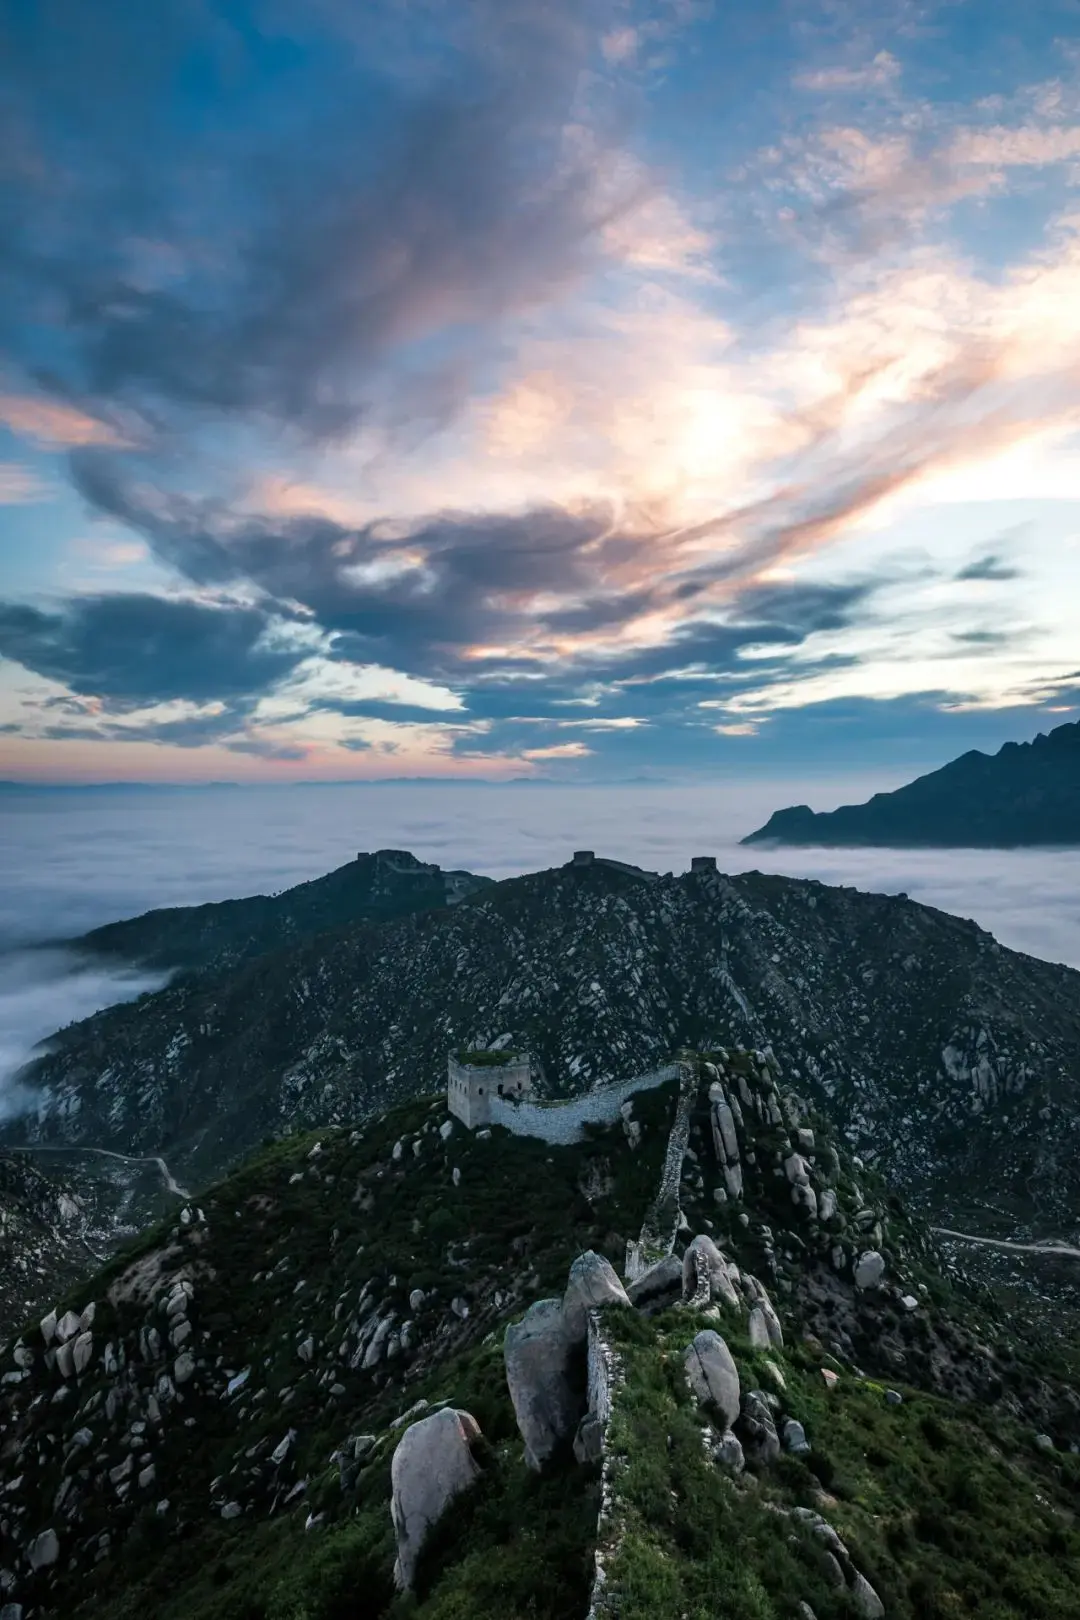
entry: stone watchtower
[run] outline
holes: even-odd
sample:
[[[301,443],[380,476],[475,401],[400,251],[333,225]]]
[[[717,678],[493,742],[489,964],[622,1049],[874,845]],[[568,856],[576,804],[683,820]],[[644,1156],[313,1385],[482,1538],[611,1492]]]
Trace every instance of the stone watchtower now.
[[[479,1050],[448,1054],[447,1108],[471,1130],[491,1122],[491,1097],[520,1101],[532,1096],[532,1079],[530,1059],[528,1053]]]

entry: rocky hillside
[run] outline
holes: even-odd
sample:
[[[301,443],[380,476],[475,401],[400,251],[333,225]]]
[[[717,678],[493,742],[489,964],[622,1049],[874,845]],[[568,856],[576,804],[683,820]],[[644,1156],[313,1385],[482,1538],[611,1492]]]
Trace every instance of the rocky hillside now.
[[[974,925],[907,900],[756,873],[730,878],[710,872],[651,879],[598,861],[493,884],[452,908],[343,929],[217,975],[205,973],[64,1030],[23,1079],[42,1093],[34,1115],[4,1127],[6,1140],[86,1144],[134,1154],[161,1153],[182,1185],[204,1184],[268,1136],[293,1127],[355,1120],[443,1084],[448,1049],[512,1043],[536,1054],[552,1094],[651,1069],[674,1045],[709,1046],[723,1035],[774,1049],[815,1103],[827,1106],[858,1152],[887,1160],[892,1181],[944,1226],[1010,1238],[1070,1236],[1080,1204],[1080,974],[1006,950]]]
[[[457,1620],[497,1613],[501,1620],[676,1620],[722,1612],[732,1620],[941,1620],[967,1612],[988,1620],[1070,1620],[1079,1578],[1080,1404],[1069,1367],[956,1275],[874,1172],[858,1162],[781,1079],[771,1053],[681,1053],[680,1081],[633,1097],[616,1123],[562,1148],[492,1130],[470,1134],[447,1116],[442,1098],[412,1100],[360,1129],[337,1128],[271,1146],[65,1297],[0,1350],[0,1580],[7,1619],[210,1620]]]
[[[358,854],[355,861],[324,876],[271,896],[257,896],[198,906],[160,909],[97,929],[69,943],[76,949],[98,955],[118,957],[158,969],[211,969],[218,974],[274,951],[291,948],[320,933],[358,922],[376,922],[455,904],[493,881],[462,871],[445,871],[404,851],[384,850]]]
[[[866,803],[817,814],[804,804],[775,812],[767,823],[742,841],[746,844],[768,842],[792,845],[934,847],[1074,846],[1080,843],[1080,722],[1060,726],[1028,743],[1007,743],[992,757],[975,750],[893,792],[876,794]]]
[[[39,1168],[30,1154],[20,1152],[0,1154],[0,1333],[22,1318],[40,1299],[68,1287],[87,1273],[100,1257],[99,1245],[114,1236],[112,1219],[101,1220],[96,1190],[62,1175],[54,1176]],[[110,1229],[106,1238],[101,1229],[103,1224]]]

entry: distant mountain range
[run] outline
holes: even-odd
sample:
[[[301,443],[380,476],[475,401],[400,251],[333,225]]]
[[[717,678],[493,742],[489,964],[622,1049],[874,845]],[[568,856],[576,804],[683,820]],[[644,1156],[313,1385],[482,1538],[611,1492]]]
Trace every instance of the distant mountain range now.
[[[741,841],[745,844],[773,842],[791,845],[910,847],[986,847],[1067,846],[1080,844],[1080,722],[1061,726],[1026,743],[1007,743],[993,756],[975,750],[893,792],[876,794],[866,803],[817,814],[804,804],[775,812],[765,825]]]

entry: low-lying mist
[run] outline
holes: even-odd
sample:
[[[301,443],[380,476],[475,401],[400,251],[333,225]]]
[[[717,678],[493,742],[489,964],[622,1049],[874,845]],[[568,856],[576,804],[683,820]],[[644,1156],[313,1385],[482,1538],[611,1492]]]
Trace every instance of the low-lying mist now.
[[[166,982],[162,975],[151,976],[134,968],[102,966],[63,949],[33,948],[0,952],[0,1122],[32,1106],[33,1096],[15,1077],[33,1053],[35,1046],[64,1025],[79,1020],[108,1005],[133,998]]]

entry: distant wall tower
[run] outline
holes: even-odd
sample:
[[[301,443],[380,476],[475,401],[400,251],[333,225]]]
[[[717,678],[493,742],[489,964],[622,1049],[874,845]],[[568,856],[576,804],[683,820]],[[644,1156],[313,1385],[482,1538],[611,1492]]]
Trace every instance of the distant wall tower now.
[[[573,852],[572,864],[577,867],[590,866],[594,864],[595,860],[595,853],[591,850],[578,850]]]
[[[711,855],[692,856],[690,868],[691,874],[715,873],[717,869],[716,857]]]
[[[467,1054],[460,1056],[452,1052],[448,1057],[447,1101],[449,1112],[458,1117],[471,1131],[490,1122],[490,1101],[492,1096],[505,1098],[509,1101],[522,1101],[532,1097],[532,1078],[530,1058],[527,1053],[509,1053],[505,1062],[484,1061],[469,1063]]]

